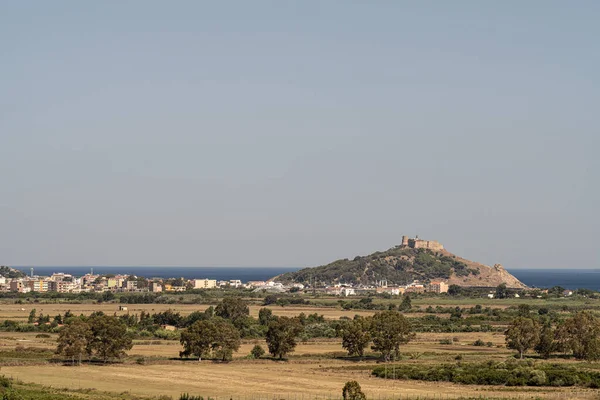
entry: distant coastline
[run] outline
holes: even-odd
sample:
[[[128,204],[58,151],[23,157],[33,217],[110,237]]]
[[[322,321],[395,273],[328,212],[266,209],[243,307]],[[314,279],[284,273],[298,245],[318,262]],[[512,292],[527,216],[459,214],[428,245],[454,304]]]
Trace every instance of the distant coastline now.
[[[282,273],[296,271],[301,267],[188,267],[166,266],[92,266],[42,266],[38,267],[24,266],[12,266],[14,268],[29,274],[32,267],[36,275],[45,276],[49,276],[55,273],[63,272],[77,276],[82,276],[88,273],[93,269],[94,274],[119,274],[134,275],[146,278],[172,278],[199,279],[206,278],[220,280],[225,280],[238,279],[244,282],[251,281],[259,281],[266,280]]]
[[[243,281],[262,281],[276,276],[283,273],[297,271],[303,267],[196,267],[154,266],[150,267],[140,266],[97,266],[91,267],[65,266],[46,266],[34,267],[34,273],[40,275],[50,275],[55,272],[63,272],[79,276],[89,273],[92,267],[95,274],[132,274],[147,278],[165,278],[182,277],[187,279],[206,278],[221,280],[239,279]],[[573,290],[582,288],[600,291],[600,270],[596,269],[509,269],[508,271],[529,287],[548,287],[559,286]],[[29,274],[31,266],[15,266],[14,268]]]

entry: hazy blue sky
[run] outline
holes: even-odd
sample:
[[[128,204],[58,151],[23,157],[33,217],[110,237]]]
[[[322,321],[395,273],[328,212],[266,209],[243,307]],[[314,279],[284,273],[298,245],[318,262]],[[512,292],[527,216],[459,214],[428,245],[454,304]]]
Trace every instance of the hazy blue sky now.
[[[600,43],[600,1],[297,1],[98,1],[2,1],[0,11],[0,265],[197,265],[310,266],[391,247],[407,234],[441,241],[448,249],[464,257],[509,268],[600,267],[600,187]]]

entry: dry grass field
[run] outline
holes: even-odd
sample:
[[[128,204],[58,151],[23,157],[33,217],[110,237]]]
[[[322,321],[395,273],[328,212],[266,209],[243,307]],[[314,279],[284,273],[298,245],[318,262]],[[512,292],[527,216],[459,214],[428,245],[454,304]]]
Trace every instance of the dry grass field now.
[[[146,396],[169,395],[175,398],[184,392],[224,399],[249,399],[262,397],[270,399],[339,398],[344,383],[350,380],[358,380],[369,399],[386,399],[425,396],[432,398],[458,398],[467,396],[478,397],[482,396],[510,398],[558,398],[559,393],[564,398],[597,398],[597,392],[588,390],[538,388],[534,391],[525,389],[510,391],[492,387],[464,386],[446,383],[433,383],[385,380],[371,377],[369,370],[349,370],[347,362],[332,360],[323,362],[301,361],[278,362],[266,361],[236,361],[226,364],[215,363],[208,361],[150,365],[123,365],[71,367],[55,365],[2,367],[2,373],[29,382],[33,382],[57,388],[91,388],[119,393],[124,392]]]
[[[148,339],[135,341],[124,364],[66,366],[49,362],[48,354],[55,349],[57,334],[51,334],[49,338],[39,337],[37,333],[0,332],[0,353],[13,354],[14,358],[0,358],[0,375],[11,376],[27,383],[34,383],[55,388],[94,389],[118,394],[127,392],[134,396],[172,396],[175,400],[183,392],[218,399],[320,399],[339,398],[344,383],[350,380],[358,380],[369,399],[426,398],[473,398],[566,399],[600,399],[598,390],[576,388],[525,388],[493,387],[400,380],[385,380],[371,376],[371,369],[378,364],[373,358],[362,361],[351,361],[345,358],[340,339],[315,339],[300,343],[286,362],[267,359],[253,360],[247,358],[251,348],[257,343],[267,348],[263,340],[245,340],[230,363],[206,361],[182,361],[178,359],[181,347],[178,341]],[[414,341],[401,347],[404,363],[455,363],[458,354],[464,362],[500,361],[512,356],[514,352],[505,348],[504,334],[498,332],[488,333],[418,333]],[[185,315],[195,311],[207,309],[208,305],[156,304],[127,304],[128,311],[118,311],[119,304],[69,304],[61,303],[11,304],[0,304],[0,321],[7,319],[25,320],[33,308],[39,313],[54,315],[70,310],[75,314],[89,314],[96,311],[119,315],[144,311],[154,313],[171,309]],[[275,315],[295,316],[302,312],[306,314],[319,313],[330,319],[360,315],[373,315],[371,311],[345,311],[331,307],[269,306]],[[44,357],[24,359],[14,355],[14,350],[21,348],[47,350]],[[257,317],[260,306],[252,305],[250,311],[252,316]],[[486,343],[491,342],[491,346],[472,346],[479,339]],[[448,340],[451,344],[440,344],[441,340]],[[136,364],[141,357],[144,364]],[[421,315],[413,312],[410,316]]]
[[[108,315],[138,314],[142,311],[146,312],[155,313],[161,312],[170,309],[183,315],[187,315],[195,311],[205,311],[210,305],[194,304],[123,304],[127,307],[127,311],[119,311],[119,304],[109,303],[96,304],[92,303],[77,304],[55,303],[11,304],[0,304],[0,322],[8,319],[26,321],[31,310],[36,309],[37,315],[41,314],[53,316],[57,314],[63,314],[68,310],[77,315],[81,314],[88,315],[96,311],[102,311]],[[330,308],[305,306],[288,306],[284,307],[278,306],[266,306],[272,310],[274,315],[281,316],[296,316],[303,312],[308,315],[316,312],[323,315],[326,319],[338,319],[343,316],[351,318],[355,315],[367,316],[375,314],[373,311],[355,310],[342,310],[334,308]],[[250,308],[250,315],[257,318],[259,311],[264,306],[252,305]]]

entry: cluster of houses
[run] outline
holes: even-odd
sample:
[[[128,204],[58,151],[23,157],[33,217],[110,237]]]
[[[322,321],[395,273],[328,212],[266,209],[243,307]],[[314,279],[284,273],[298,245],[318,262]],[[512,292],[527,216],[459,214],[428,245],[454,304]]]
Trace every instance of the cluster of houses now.
[[[244,284],[241,280],[192,279],[188,280],[182,279],[164,279],[160,278],[146,279],[128,275],[101,275],[90,273],[80,277],[64,273],[55,273],[50,276],[44,277],[35,275],[12,279],[0,276],[0,292],[17,292],[21,293],[36,292],[49,292],[70,293],[93,292],[180,292],[197,289],[234,288],[244,288],[259,291],[263,290],[276,293],[289,291],[293,287],[297,287],[300,291],[305,286],[301,284],[297,284],[285,286],[280,283],[268,281],[251,281]]]
[[[347,296],[362,294],[366,294],[375,292],[380,294],[386,293],[390,295],[402,295],[406,293],[422,293],[426,292],[443,293],[448,292],[449,285],[445,281],[439,280],[434,280],[427,284],[424,284],[417,280],[407,285],[399,286],[391,285],[389,287],[386,281],[378,282],[375,286],[365,285],[338,284],[324,288],[325,292],[330,295]]]

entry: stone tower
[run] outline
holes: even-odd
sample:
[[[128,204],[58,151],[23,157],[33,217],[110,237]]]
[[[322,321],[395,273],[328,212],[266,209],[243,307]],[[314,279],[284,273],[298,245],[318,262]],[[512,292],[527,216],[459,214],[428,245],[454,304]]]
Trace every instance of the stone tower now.
[[[409,244],[409,240],[408,236],[402,236],[402,246],[408,246]]]

